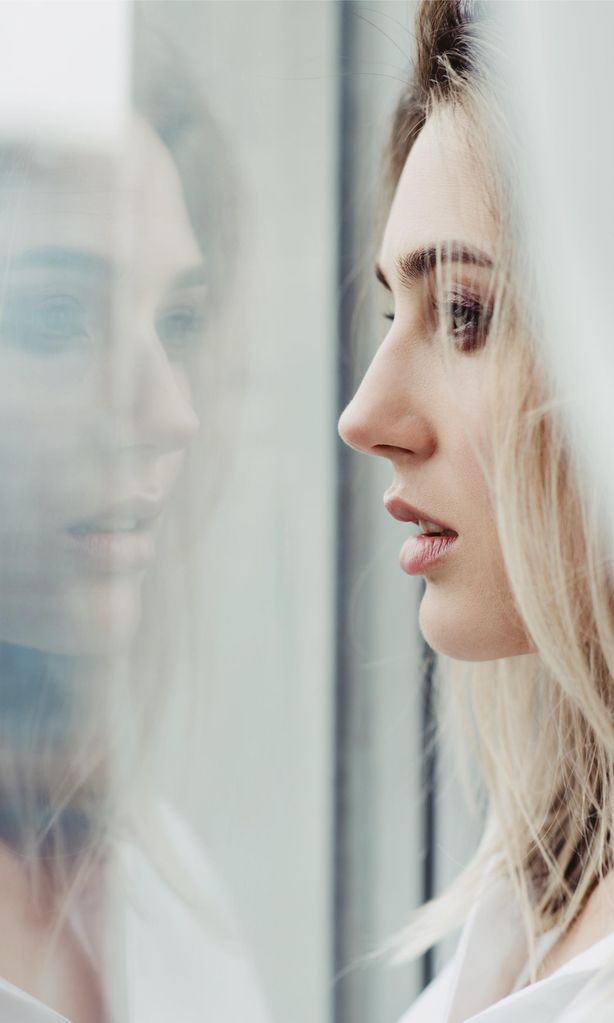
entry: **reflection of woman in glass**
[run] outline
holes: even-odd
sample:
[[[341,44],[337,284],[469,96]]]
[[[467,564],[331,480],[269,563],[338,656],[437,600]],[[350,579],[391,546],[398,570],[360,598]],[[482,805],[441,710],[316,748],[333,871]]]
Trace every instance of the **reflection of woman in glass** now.
[[[182,828],[165,809],[158,820],[141,805],[140,826],[169,879],[185,897],[182,905],[126,844],[116,857],[116,836],[134,819],[134,801],[147,795],[136,773],[144,754],[141,711],[161,716],[160,689],[174,683],[171,647],[180,618],[171,619],[172,581],[161,553],[172,545],[173,508],[187,454],[198,435],[204,392],[216,367],[205,346],[215,306],[230,210],[225,206],[228,172],[217,132],[172,62],[152,49],[137,55],[137,105],[119,159],[61,148],[3,144],[0,154],[0,832],[0,1018],[98,1023],[122,1020],[237,1018],[248,1004],[259,1020],[258,996],[248,971],[231,945],[222,909],[210,902],[204,870]],[[207,942],[190,913],[190,902],[219,934],[219,942]],[[163,933],[153,939],[139,921],[137,908]],[[188,564],[193,552],[184,546],[180,555]]]
[[[416,72],[397,109],[389,157],[394,192],[376,270],[388,298],[389,329],[360,387],[340,421],[341,434],[354,448],[389,459],[393,474],[384,504],[394,518],[417,526],[400,551],[403,571],[427,580],[420,610],[421,631],[433,647],[452,660],[443,663],[456,677],[444,700],[453,705],[455,728],[464,719],[475,742],[488,797],[487,825],[478,853],[450,890],[422,910],[407,935],[405,953],[416,956],[470,916],[456,958],[407,1016],[407,1023],[478,1019],[491,1023],[612,1018],[611,972],[599,970],[614,962],[611,904],[613,895],[614,633],[611,566],[604,550],[593,495],[579,484],[568,436],[537,347],[526,325],[529,318],[517,283],[513,226],[507,222],[505,178],[494,148],[495,94],[486,86],[477,31],[466,3],[432,0],[419,5]]]

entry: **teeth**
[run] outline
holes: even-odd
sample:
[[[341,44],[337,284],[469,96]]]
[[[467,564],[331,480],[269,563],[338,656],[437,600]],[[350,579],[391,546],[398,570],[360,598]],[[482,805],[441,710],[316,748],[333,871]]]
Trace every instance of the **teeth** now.
[[[425,520],[419,520],[418,525],[423,533],[431,535],[455,535],[453,530],[445,529],[438,524]]]
[[[111,532],[120,531],[132,531],[138,527],[138,520],[129,518],[119,519],[112,519],[100,524],[102,531],[107,531]]]
[[[427,520],[419,520],[418,524],[422,532],[427,533],[440,533],[443,531],[441,527],[434,523]]]
[[[139,525],[139,520],[131,518],[111,518],[106,520],[101,520],[79,527],[74,531],[78,533],[107,532],[128,532],[136,530]]]

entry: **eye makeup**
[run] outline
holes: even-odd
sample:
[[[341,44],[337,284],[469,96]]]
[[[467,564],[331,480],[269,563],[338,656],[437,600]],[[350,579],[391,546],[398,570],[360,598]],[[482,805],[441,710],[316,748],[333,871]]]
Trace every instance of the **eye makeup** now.
[[[469,353],[479,350],[485,344],[492,316],[492,307],[485,306],[475,291],[464,288],[460,285],[455,285],[450,289],[449,293],[435,299],[433,305],[439,321],[460,352]]]
[[[448,289],[435,289],[435,283],[431,282],[427,301],[433,318],[432,329],[436,330],[438,325],[443,327],[459,352],[468,353],[477,351],[485,344],[492,316],[492,306],[483,302],[474,288],[467,288],[459,283],[450,284]],[[384,312],[384,318],[390,322],[394,322],[395,312]]]

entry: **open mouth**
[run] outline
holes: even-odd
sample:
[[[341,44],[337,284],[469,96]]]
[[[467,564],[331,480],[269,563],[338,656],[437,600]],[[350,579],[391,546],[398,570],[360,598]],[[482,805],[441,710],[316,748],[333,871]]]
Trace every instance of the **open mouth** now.
[[[135,498],[92,518],[70,525],[66,531],[69,541],[69,548],[80,566],[105,573],[118,573],[142,570],[154,559],[156,551],[155,543],[157,523],[166,502],[144,498]]]
[[[420,530],[420,535],[431,536],[445,536],[456,537],[459,535],[453,530],[439,525],[439,524],[425,520],[419,519],[417,523]]]
[[[69,528],[68,532],[72,535],[79,536],[90,534],[105,534],[126,533],[126,534],[144,531],[152,526],[151,520],[140,519],[116,519],[98,520],[77,525]]]
[[[442,522],[432,519],[423,511],[413,506],[398,496],[387,493],[384,497],[384,505],[391,516],[400,522],[417,524],[423,535],[435,535],[458,536],[457,532]]]
[[[398,496],[387,494],[384,499],[386,510],[398,521],[415,524],[420,532],[409,537],[404,543],[400,553],[400,563],[403,570],[410,575],[419,575],[427,573],[430,568],[443,560],[459,541],[458,533],[444,523],[428,518],[425,513],[410,505]]]
[[[101,510],[90,518],[79,521],[69,525],[68,532],[74,536],[83,536],[89,534],[130,534],[144,532],[153,528],[154,523],[160,516],[167,502],[167,495],[149,496],[141,496],[137,495],[123,501],[116,501],[113,505]]]

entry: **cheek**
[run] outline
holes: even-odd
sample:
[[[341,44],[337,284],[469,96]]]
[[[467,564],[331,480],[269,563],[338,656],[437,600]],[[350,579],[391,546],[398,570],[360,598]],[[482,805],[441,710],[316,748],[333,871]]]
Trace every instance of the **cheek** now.
[[[452,549],[449,557],[426,576],[426,587],[420,610],[420,627],[427,641],[436,650],[453,658],[480,661],[528,653],[531,647],[519,616],[508,580],[497,529],[488,478],[491,461],[489,450],[489,414],[475,392],[475,403],[470,411],[467,405],[459,419],[462,425],[448,445],[448,479],[457,481],[450,488],[450,496],[456,512],[453,522],[459,533],[458,546]]]
[[[420,627],[428,643],[437,651],[461,660],[482,661],[528,653],[533,649],[522,623],[508,579],[493,515],[486,502],[478,517],[474,516],[464,531],[459,530],[458,547],[442,565],[427,578],[425,592],[420,609]]]
[[[86,459],[84,453],[90,445],[95,406],[95,396],[91,388],[84,389],[85,393],[64,387],[52,387],[48,379],[40,386],[33,380],[29,390],[22,389],[14,378],[4,377],[0,385],[0,505],[3,512],[0,527],[4,533],[11,524],[23,531],[30,520],[41,528],[54,507],[62,504],[62,495],[68,489],[78,495],[85,482],[83,468]]]

